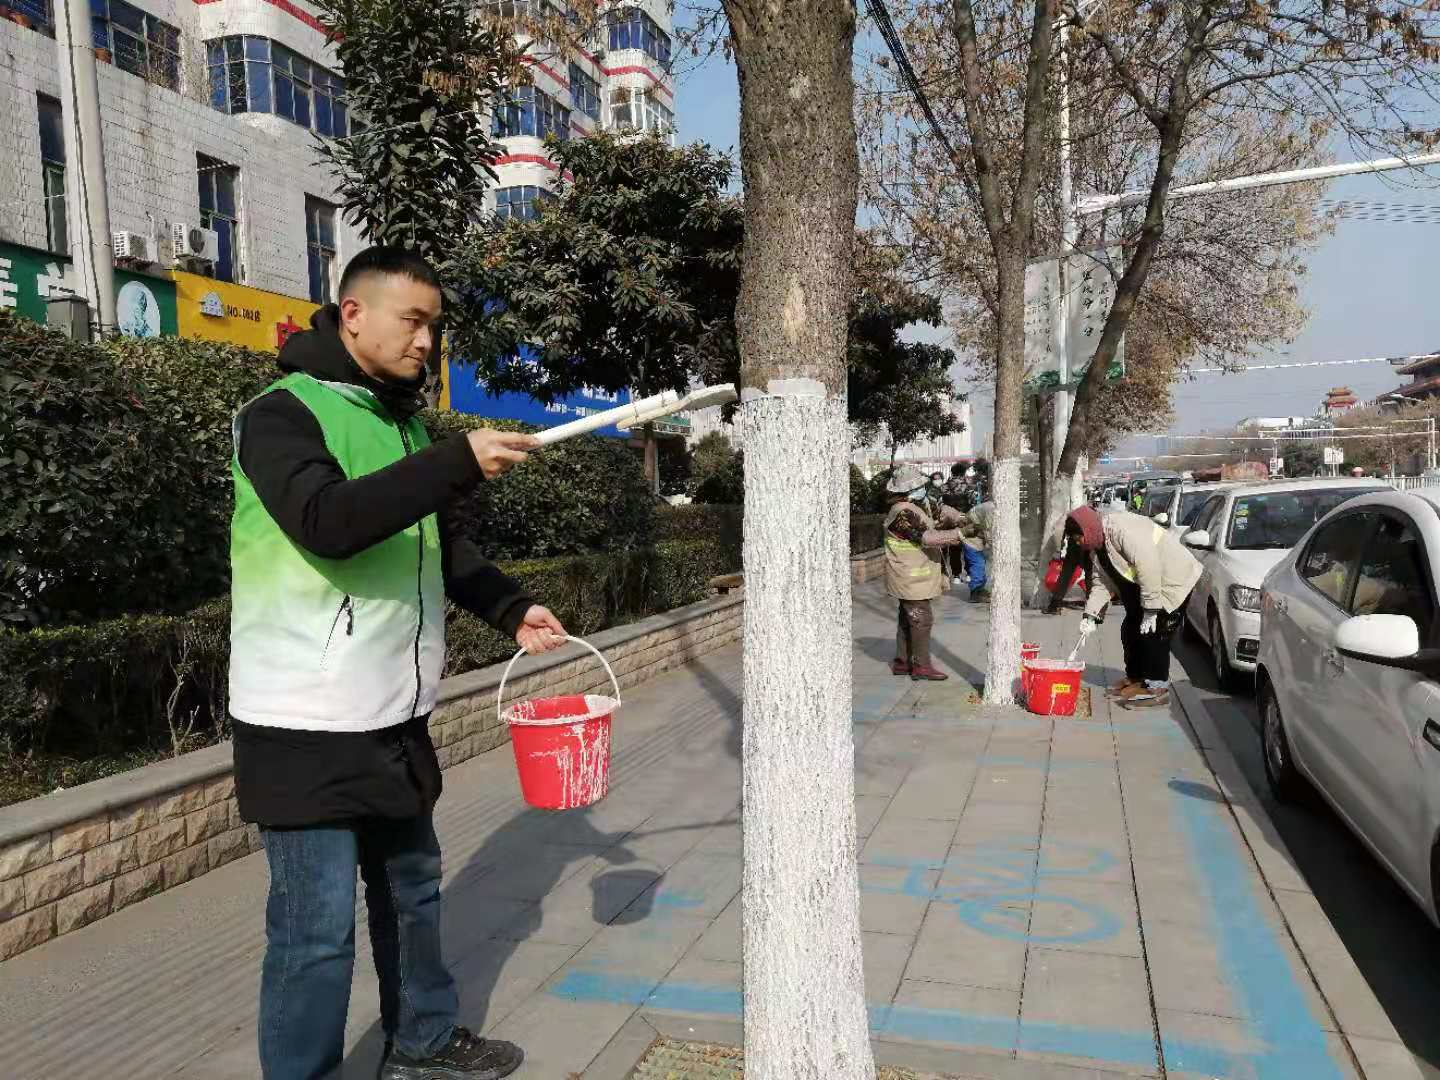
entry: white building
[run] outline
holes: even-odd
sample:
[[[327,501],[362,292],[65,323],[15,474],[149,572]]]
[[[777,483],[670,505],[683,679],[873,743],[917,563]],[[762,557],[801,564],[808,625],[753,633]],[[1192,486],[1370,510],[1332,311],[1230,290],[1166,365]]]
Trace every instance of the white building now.
[[[1263,432],[1315,427],[1317,423],[1316,417],[1301,417],[1288,416],[1284,417],[1257,417],[1241,419],[1236,425],[1236,429],[1240,431],[1248,431]]]
[[[156,268],[174,266],[173,226],[202,227],[217,233],[211,277],[315,302],[330,300],[340,268],[365,242],[338,213],[334,179],[315,154],[315,136],[342,137],[350,131],[343,78],[312,7],[303,0],[92,0],[111,232],[131,234]],[[645,0],[611,10],[594,49],[565,62],[536,60],[535,86],[519,90],[497,120],[508,131],[491,204],[501,216],[530,213],[539,192],[554,187],[556,172],[543,147],[544,134],[584,135],[599,126],[674,130],[670,16],[660,0]],[[0,0],[0,75],[0,241],[67,256],[73,241],[63,193],[75,177],[65,160],[52,0]]]
[[[975,456],[970,402],[965,400],[952,402],[949,407],[950,412],[963,426],[962,430],[954,434],[903,445],[896,450],[895,461],[925,466],[946,467],[958,461],[971,459]],[[890,447],[883,439],[870,446],[858,449],[852,453],[852,463],[868,476],[890,465]]]

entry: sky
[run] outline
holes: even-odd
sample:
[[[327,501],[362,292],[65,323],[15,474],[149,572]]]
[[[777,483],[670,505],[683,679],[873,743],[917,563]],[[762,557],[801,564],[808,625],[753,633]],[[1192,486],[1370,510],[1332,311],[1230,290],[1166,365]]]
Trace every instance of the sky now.
[[[1440,216],[1437,212],[1434,225],[1341,219],[1334,234],[1311,253],[1300,291],[1310,320],[1295,341],[1258,358],[1257,362],[1285,363],[1409,355],[1440,350],[1440,301],[1434,251],[1440,242]],[[1313,415],[1326,390],[1333,386],[1349,386],[1363,401],[1395,388],[1403,381],[1385,363],[1283,371],[1197,375],[1175,387],[1172,435],[1222,429],[1247,416]],[[734,65],[717,55],[701,63],[677,64],[677,122],[683,142],[706,142],[738,157],[738,88]],[[1331,199],[1370,199],[1383,202],[1432,205],[1440,212],[1440,171],[1431,171],[1429,189],[1399,173],[1349,178],[1333,181],[1325,194]],[[977,446],[988,429],[993,397],[984,386],[965,386],[972,391]],[[1156,448],[1154,438],[1127,439],[1116,454],[1148,454]]]

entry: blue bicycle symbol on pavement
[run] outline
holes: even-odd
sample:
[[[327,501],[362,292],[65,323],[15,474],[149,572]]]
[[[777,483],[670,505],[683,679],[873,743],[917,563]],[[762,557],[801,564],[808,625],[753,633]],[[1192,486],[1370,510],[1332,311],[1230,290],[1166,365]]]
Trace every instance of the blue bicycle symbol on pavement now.
[[[1087,878],[1116,864],[1115,857],[1105,850],[1081,845],[1049,845],[1043,854],[1033,850],[1033,841],[1001,842],[960,850],[943,862],[873,859],[867,865],[905,869],[907,873],[899,886],[883,886],[862,882],[863,892],[905,895],[951,906],[962,923],[990,936],[1039,944],[1086,943],[1106,939],[1120,930],[1120,919],[1099,904],[1063,894],[1064,881]],[[1058,928],[1052,931],[1036,931],[1037,924]],[[929,880],[938,870],[943,876],[932,885]],[[959,879],[957,884],[940,885],[938,881]]]

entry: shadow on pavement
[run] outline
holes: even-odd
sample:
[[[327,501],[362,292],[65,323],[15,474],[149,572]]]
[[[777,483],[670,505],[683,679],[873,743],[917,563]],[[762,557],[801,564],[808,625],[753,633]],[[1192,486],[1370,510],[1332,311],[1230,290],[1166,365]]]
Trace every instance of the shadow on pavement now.
[[[706,693],[729,720],[730,728],[726,740],[726,751],[737,761],[741,760],[743,737],[743,712],[741,696],[702,660],[698,659],[690,662],[688,666]]]
[[[1253,696],[1247,693],[1218,698],[1207,649],[1193,640],[1177,641],[1174,653],[1197,687],[1205,689],[1206,706],[1253,792],[1257,795],[1275,831],[1389,1019],[1428,1079],[1440,1080],[1440,932],[1318,794],[1294,804],[1279,804],[1270,793],[1264,775],[1258,714]]]
[[[572,865],[598,855],[614,865],[634,862],[636,856],[621,844],[629,833],[598,830],[590,819],[591,810],[569,811],[562,815],[528,808],[494,831],[441,892],[445,914],[443,947],[445,960],[456,981],[461,1003],[460,1022],[476,1032],[484,1030],[501,973],[517,948],[540,929],[543,917],[539,902],[567,877]],[[591,916],[598,922],[606,924],[647,893],[664,875],[656,871],[632,870],[600,874],[592,880]],[[386,1038],[382,1022],[376,1022],[366,1031],[343,1063],[339,1076],[370,1080],[377,1075]],[[628,921],[637,922],[649,915],[648,901],[643,912],[638,910]]]

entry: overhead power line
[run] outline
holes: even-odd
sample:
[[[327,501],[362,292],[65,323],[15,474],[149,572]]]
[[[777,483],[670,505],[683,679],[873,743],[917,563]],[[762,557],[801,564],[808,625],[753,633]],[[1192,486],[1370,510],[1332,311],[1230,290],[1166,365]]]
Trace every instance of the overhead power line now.
[[[895,63],[901,79],[916,102],[927,122],[932,134],[944,149],[952,162],[958,161],[959,156],[940,124],[911,64],[884,0],[866,0],[866,5],[880,32]]]

